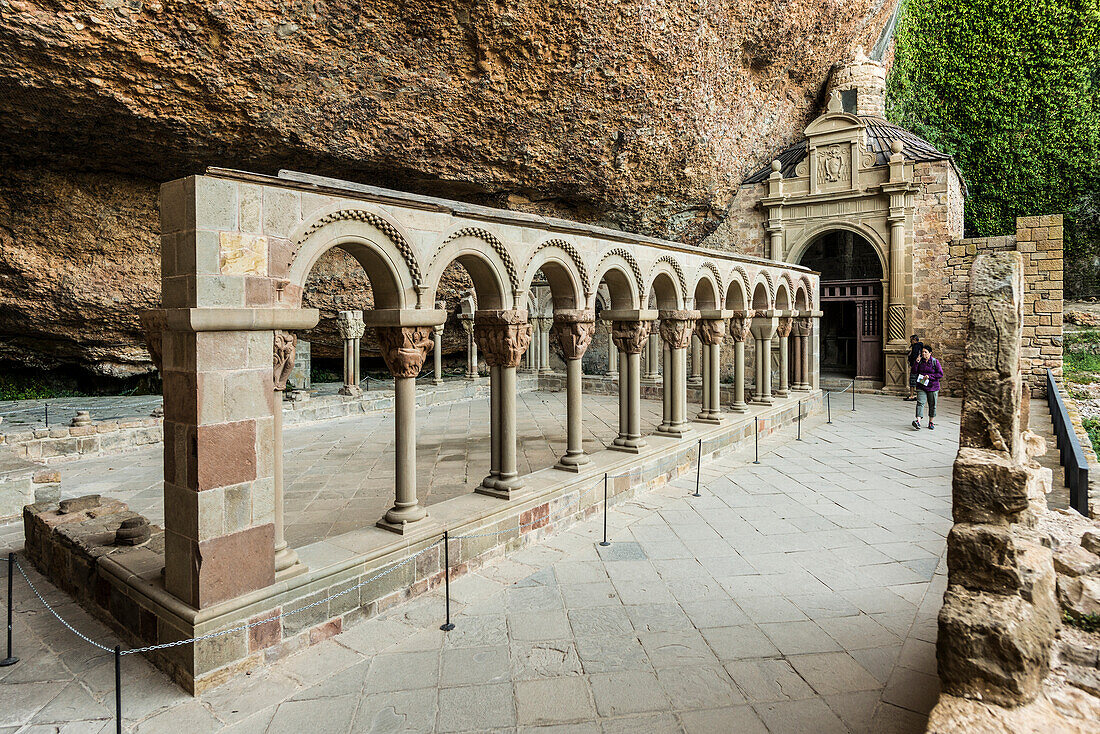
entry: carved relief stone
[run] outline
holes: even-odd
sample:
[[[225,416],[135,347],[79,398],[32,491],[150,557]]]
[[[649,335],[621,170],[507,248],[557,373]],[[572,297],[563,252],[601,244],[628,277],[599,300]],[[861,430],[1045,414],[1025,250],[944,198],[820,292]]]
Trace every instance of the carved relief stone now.
[[[812,326],[810,317],[800,317],[793,320],[794,322],[792,332],[796,337],[805,337],[810,335]]]
[[[726,328],[725,321],[721,319],[700,319],[697,325],[696,333],[699,337],[701,342],[706,345],[717,345],[722,343],[726,335]]]
[[[144,332],[147,348],[158,371],[162,371],[163,337],[163,333],[166,327],[166,311],[159,309],[141,312],[140,319]]]
[[[475,316],[474,331],[478,346],[490,366],[509,367],[518,367],[531,342],[532,330],[526,310],[487,310],[477,312]]]
[[[826,147],[818,149],[818,162],[817,167],[819,184],[833,183],[848,179],[849,167],[845,157],[846,151],[841,145],[831,145]]]
[[[652,321],[613,321],[612,326],[612,338],[616,347],[621,351],[627,354],[640,354],[645,348],[651,333]]]
[[[273,365],[273,379],[274,389],[278,391],[285,390],[288,379],[294,367],[295,354],[297,335],[287,331],[277,330],[274,334]]]
[[[661,337],[671,349],[683,349],[688,347],[694,330],[695,321],[699,318],[699,312],[692,310],[670,310],[668,311],[660,311],[660,323],[659,332]]]
[[[791,317],[782,317],[778,319],[777,331],[778,337],[785,338],[789,336],[792,330],[794,323],[794,319]]]
[[[342,339],[361,339],[365,330],[365,324],[362,311],[359,310],[339,311],[336,320],[337,328]]]
[[[432,326],[406,326],[402,327],[375,327],[379,339],[383,358],[393,377],[415,378],[420,372],[427,354],[434,346],[433,331]]]
[[[751,310],[737,311],[729,318],[729,336],[735,342],[744,342],[750,337],[751,321],[754,316],[755,312]]]
[[[556,311],[554,315],[551,334],[560,350],[562,357],[566,360],[574,360],[582,357],[591,341],[595,331],[595,316],[593,311],[579,309]]]

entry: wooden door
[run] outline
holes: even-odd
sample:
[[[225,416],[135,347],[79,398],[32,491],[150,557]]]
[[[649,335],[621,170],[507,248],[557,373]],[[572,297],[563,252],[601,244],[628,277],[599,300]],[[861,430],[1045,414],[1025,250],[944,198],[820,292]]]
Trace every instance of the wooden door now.
[[[856,375],[860,379],[882,380],[882,361],[883,357],[881,328],[882,322],[881,297],[857,301],[857,338]]]

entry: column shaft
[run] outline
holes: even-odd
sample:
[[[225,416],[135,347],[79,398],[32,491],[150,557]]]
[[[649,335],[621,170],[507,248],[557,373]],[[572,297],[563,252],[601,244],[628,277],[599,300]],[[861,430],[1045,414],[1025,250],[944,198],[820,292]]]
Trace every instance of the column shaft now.
[[[567,407],[567,447],[565,455],[561,457],[555,468],[571,471],[578,471],[579,467],[589,462],[589,458],[585,454],[582,447],[582,359],[566,359]]]
[[[691,350],[690,365],[691,369],[689,378],[688,379],[691,384],[698,384],[702,383],[704,379],[702,371],[704,369],[702,357],[703,347],[702,343],[697,335],[693,335],[691,339]]]
[[[501,416],[500,412],[501,404],[500,394],[501,386],[500,366],[490,366],[490,448],[491,454],[490,473],[483,481],[481,486],[487,489],[497,489],[498,481],[500,476],[501,458]]]
[[[641,353],[631,353],[626,355],[629,370],[628,375],[629,390],[628,395],[628,410],[629,424],[628,437],[629,441],[627,445],[637,449],[647,444],[642,437],[641,428],[640,405],[641,357]]]
[[[426,516],[426,510],[418,504],[416,490],[416,468],[415,377],[405,377],[399,376],[394,378],[395,400],[395,506],[386,513],[384,520],[386,524],[398,526],[419,520]]]
[[[443,380],[442,375],[442,330],[435,330],[433,336],[433,363],[434,371],[433,384],[438,385],[442,384]]]
[[[747,412],[747,405],[745,399],[745,343],[743,339],[735,342],[734,387],[734,395],[731,409],[735,412],[742,413]]]
[[[285,536],[284,494],[283,473],[283,390],[277,389],[275,393],[275,402],[273,435],[274,532],[275,570],[277,574],[295,565],[298,561],[297,553],[289,548]]]
[[[520,488],[516,458],[516,366],[503,366],[499,368],[500,396],[500,412],[499,416],[500,434],[500,479],[498,486],[501,490],[510,491]]]
[[[623,448],[629,433],[630,414],[629,393],[630,376],[629,371],[630,366],[629,355],[624,354],[618,361],[619,382],[618,395],[619,416],[618,435],[613,441],[612,448]],[[611,350],[618,351],[613,343],[609,345]]]
[[[771,363],[772,341],[770,337],[761,340],[761,350],[762,354],[761,365],[762,370],[761,375],[763,388],[761,392],[762,396],[762,402],[769,404],[773,403],[771,377]]]
[[[720,377],[721,367],[721,344],[706,345],[709,352],[707,362],[710,366],[709,378],[710,382],[710,419],[715,422],[722,422],[721,389]]]
[[[704,357],[701,353],[700,365],[701,373],[700,377],[701,381],[700,388],[701,396],[700,407],[700,411],[697,415],[697,419],[702,420],[709,420],[711,411],[711,389],[709,355],[709,345],[703,345],[702,351],[706,353]]]
[[[789,393],[789,371],[788,352],[788,338],[781,335],[779,337],[779,385],[776,391],[776,396],[786,398]]]
[[[662,344],[663,352],[662,399],[662,421],[657,430],[662,433],[670,433],[672,425],[672,398],[673,388],[672,375],[674,370],[672,368],[669,348],[666,344]]]

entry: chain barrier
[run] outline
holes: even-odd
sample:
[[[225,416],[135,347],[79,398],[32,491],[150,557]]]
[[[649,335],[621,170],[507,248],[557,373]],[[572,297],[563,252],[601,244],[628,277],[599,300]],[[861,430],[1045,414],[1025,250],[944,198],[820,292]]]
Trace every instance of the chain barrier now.
[[[114,654],[114,649],[96,642],[74,628],[71,624],[58,614],[48,602],[44,598],[27,575],[18,560],[14,559],[14,553],[11,558],[15,568],[18,570],[34,594],[50,613],[67,628],[77,636],[93,646],[108,653]],[[9,601],[9,609],[12,607]]]

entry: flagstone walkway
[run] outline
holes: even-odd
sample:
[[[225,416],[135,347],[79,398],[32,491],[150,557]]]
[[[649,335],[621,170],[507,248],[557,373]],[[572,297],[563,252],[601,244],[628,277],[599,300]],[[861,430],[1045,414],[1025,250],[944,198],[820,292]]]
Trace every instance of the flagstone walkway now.
[[[599,547],[600,518],[593,518],[453,582],[454,631],[441,632],[443,601],[438,590],[350,628],[328,641],[191,699],[138,656],[124,657],[124,710],[127,726],[138,732],[304,732],[315,734],[359,732],[772,732],[920,732],[937,694],[934,653],[936,618],[945,586],[944,537],[950,527],[950,473],[958,438],[958,401],[944,399],[936,431],[911,429],[911,405],[893,398],[861,396],[857,413],[837,409],[832,426],[811,421],[799,443],[789,431],[762,442],[761,465],[734,454],[704,464],[702,497],[692,497],[693,475],[614,507],[609,516],[611,546]],[[71,634],[45,612],[17,577],[16,634],[23,663],[0,670],[0,732],[114,731],[112,661]],[[77,629],[111,646],[114,636],[32,572],[46,596]]]

